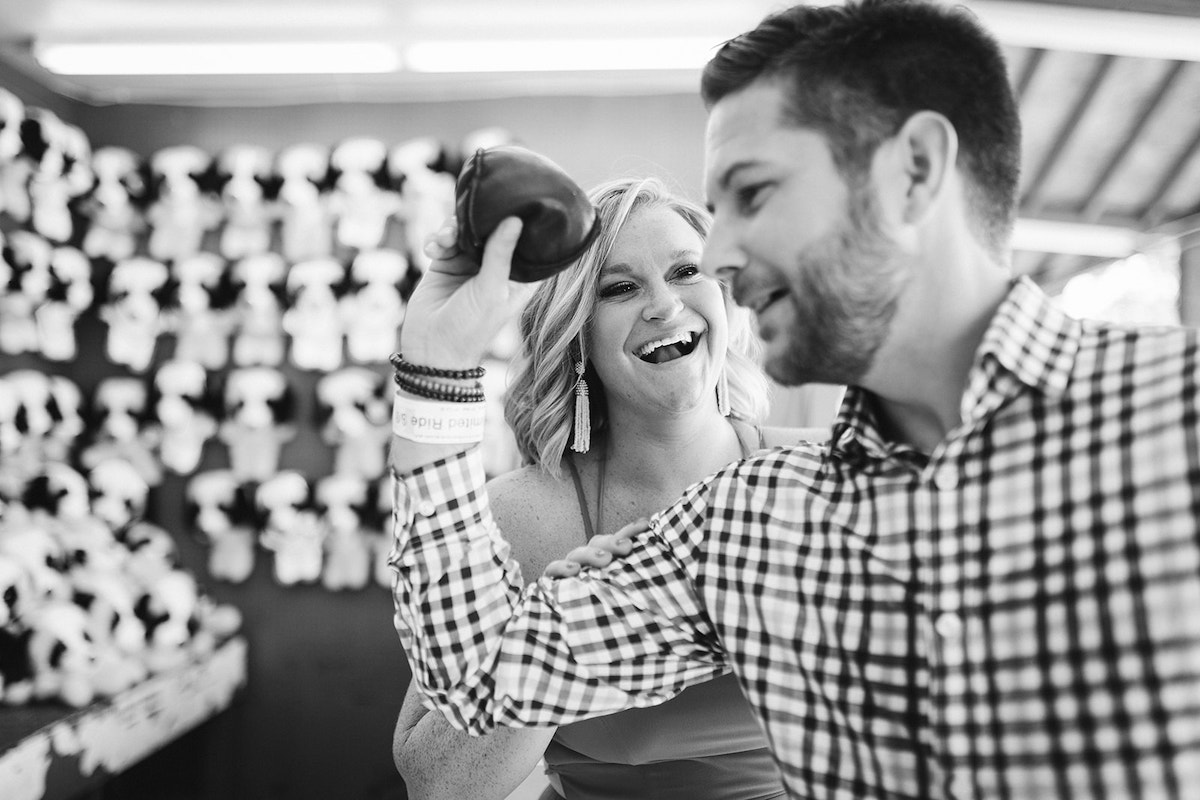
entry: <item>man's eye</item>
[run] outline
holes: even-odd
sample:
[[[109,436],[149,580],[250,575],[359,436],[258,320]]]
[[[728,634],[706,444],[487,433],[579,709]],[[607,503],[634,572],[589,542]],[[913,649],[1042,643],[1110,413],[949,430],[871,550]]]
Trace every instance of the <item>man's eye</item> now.
[[[752,184],[739,188],[736,193],[738,210],[743,213],[751,212],[755,210],[760,200],[761,194],[765,184]]]

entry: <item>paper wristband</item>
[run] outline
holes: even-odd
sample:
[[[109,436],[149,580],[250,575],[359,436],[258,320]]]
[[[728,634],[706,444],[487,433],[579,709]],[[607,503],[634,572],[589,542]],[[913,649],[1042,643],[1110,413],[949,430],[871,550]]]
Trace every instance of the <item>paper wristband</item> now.
[[[422,400],[396,392],[394,398],[392,429],[395,435],[413,442],[433,444],[468,444],[481,442],[483,438],[486,412],[483,402],[461,403]]]

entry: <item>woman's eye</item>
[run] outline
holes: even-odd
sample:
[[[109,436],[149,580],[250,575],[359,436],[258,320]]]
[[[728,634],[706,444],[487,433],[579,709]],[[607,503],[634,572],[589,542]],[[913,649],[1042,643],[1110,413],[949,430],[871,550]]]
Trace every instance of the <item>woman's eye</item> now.
[[[680,265],[675,271],[673,276],[677,279],[685,279],[695,277],[701,275],[699,265],[692,263]]]
[[[632,282],[622,281],[604,286],[600,288],[598,293],[601,298],[611,298],[626,294],[634,290],[635,286]]]

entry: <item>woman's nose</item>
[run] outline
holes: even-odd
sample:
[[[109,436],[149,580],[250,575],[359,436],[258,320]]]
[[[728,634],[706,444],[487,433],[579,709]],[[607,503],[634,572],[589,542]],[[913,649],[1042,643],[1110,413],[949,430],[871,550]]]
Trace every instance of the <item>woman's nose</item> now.
[[[668,321],[678,314],[683,307],[683,301],[675,291],[666,285],[652,288],[648,291],[647,301],[643,311],[643,317],[648,321],[653,320]]]

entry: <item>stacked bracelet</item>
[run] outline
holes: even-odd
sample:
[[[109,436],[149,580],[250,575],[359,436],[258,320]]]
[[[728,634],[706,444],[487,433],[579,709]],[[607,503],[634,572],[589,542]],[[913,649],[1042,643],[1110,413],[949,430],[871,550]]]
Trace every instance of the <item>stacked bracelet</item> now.
[[[485,398],[483,386],[478,380],[469,385],[443,382],[423,377],[397,372],[394,377],[396,384],[405,390],[420,397],[447,402],[458,402],[463,403],[482,402]]]
[[[468,369],[451,370],[422,365],[414,364],[405,360],[400,353],[393,353],[389,360],[397,374],[402,373],[438,378],[466,380],[471,379],[477,380],[483,377],[485,373],[484,367],[480,366]]]

